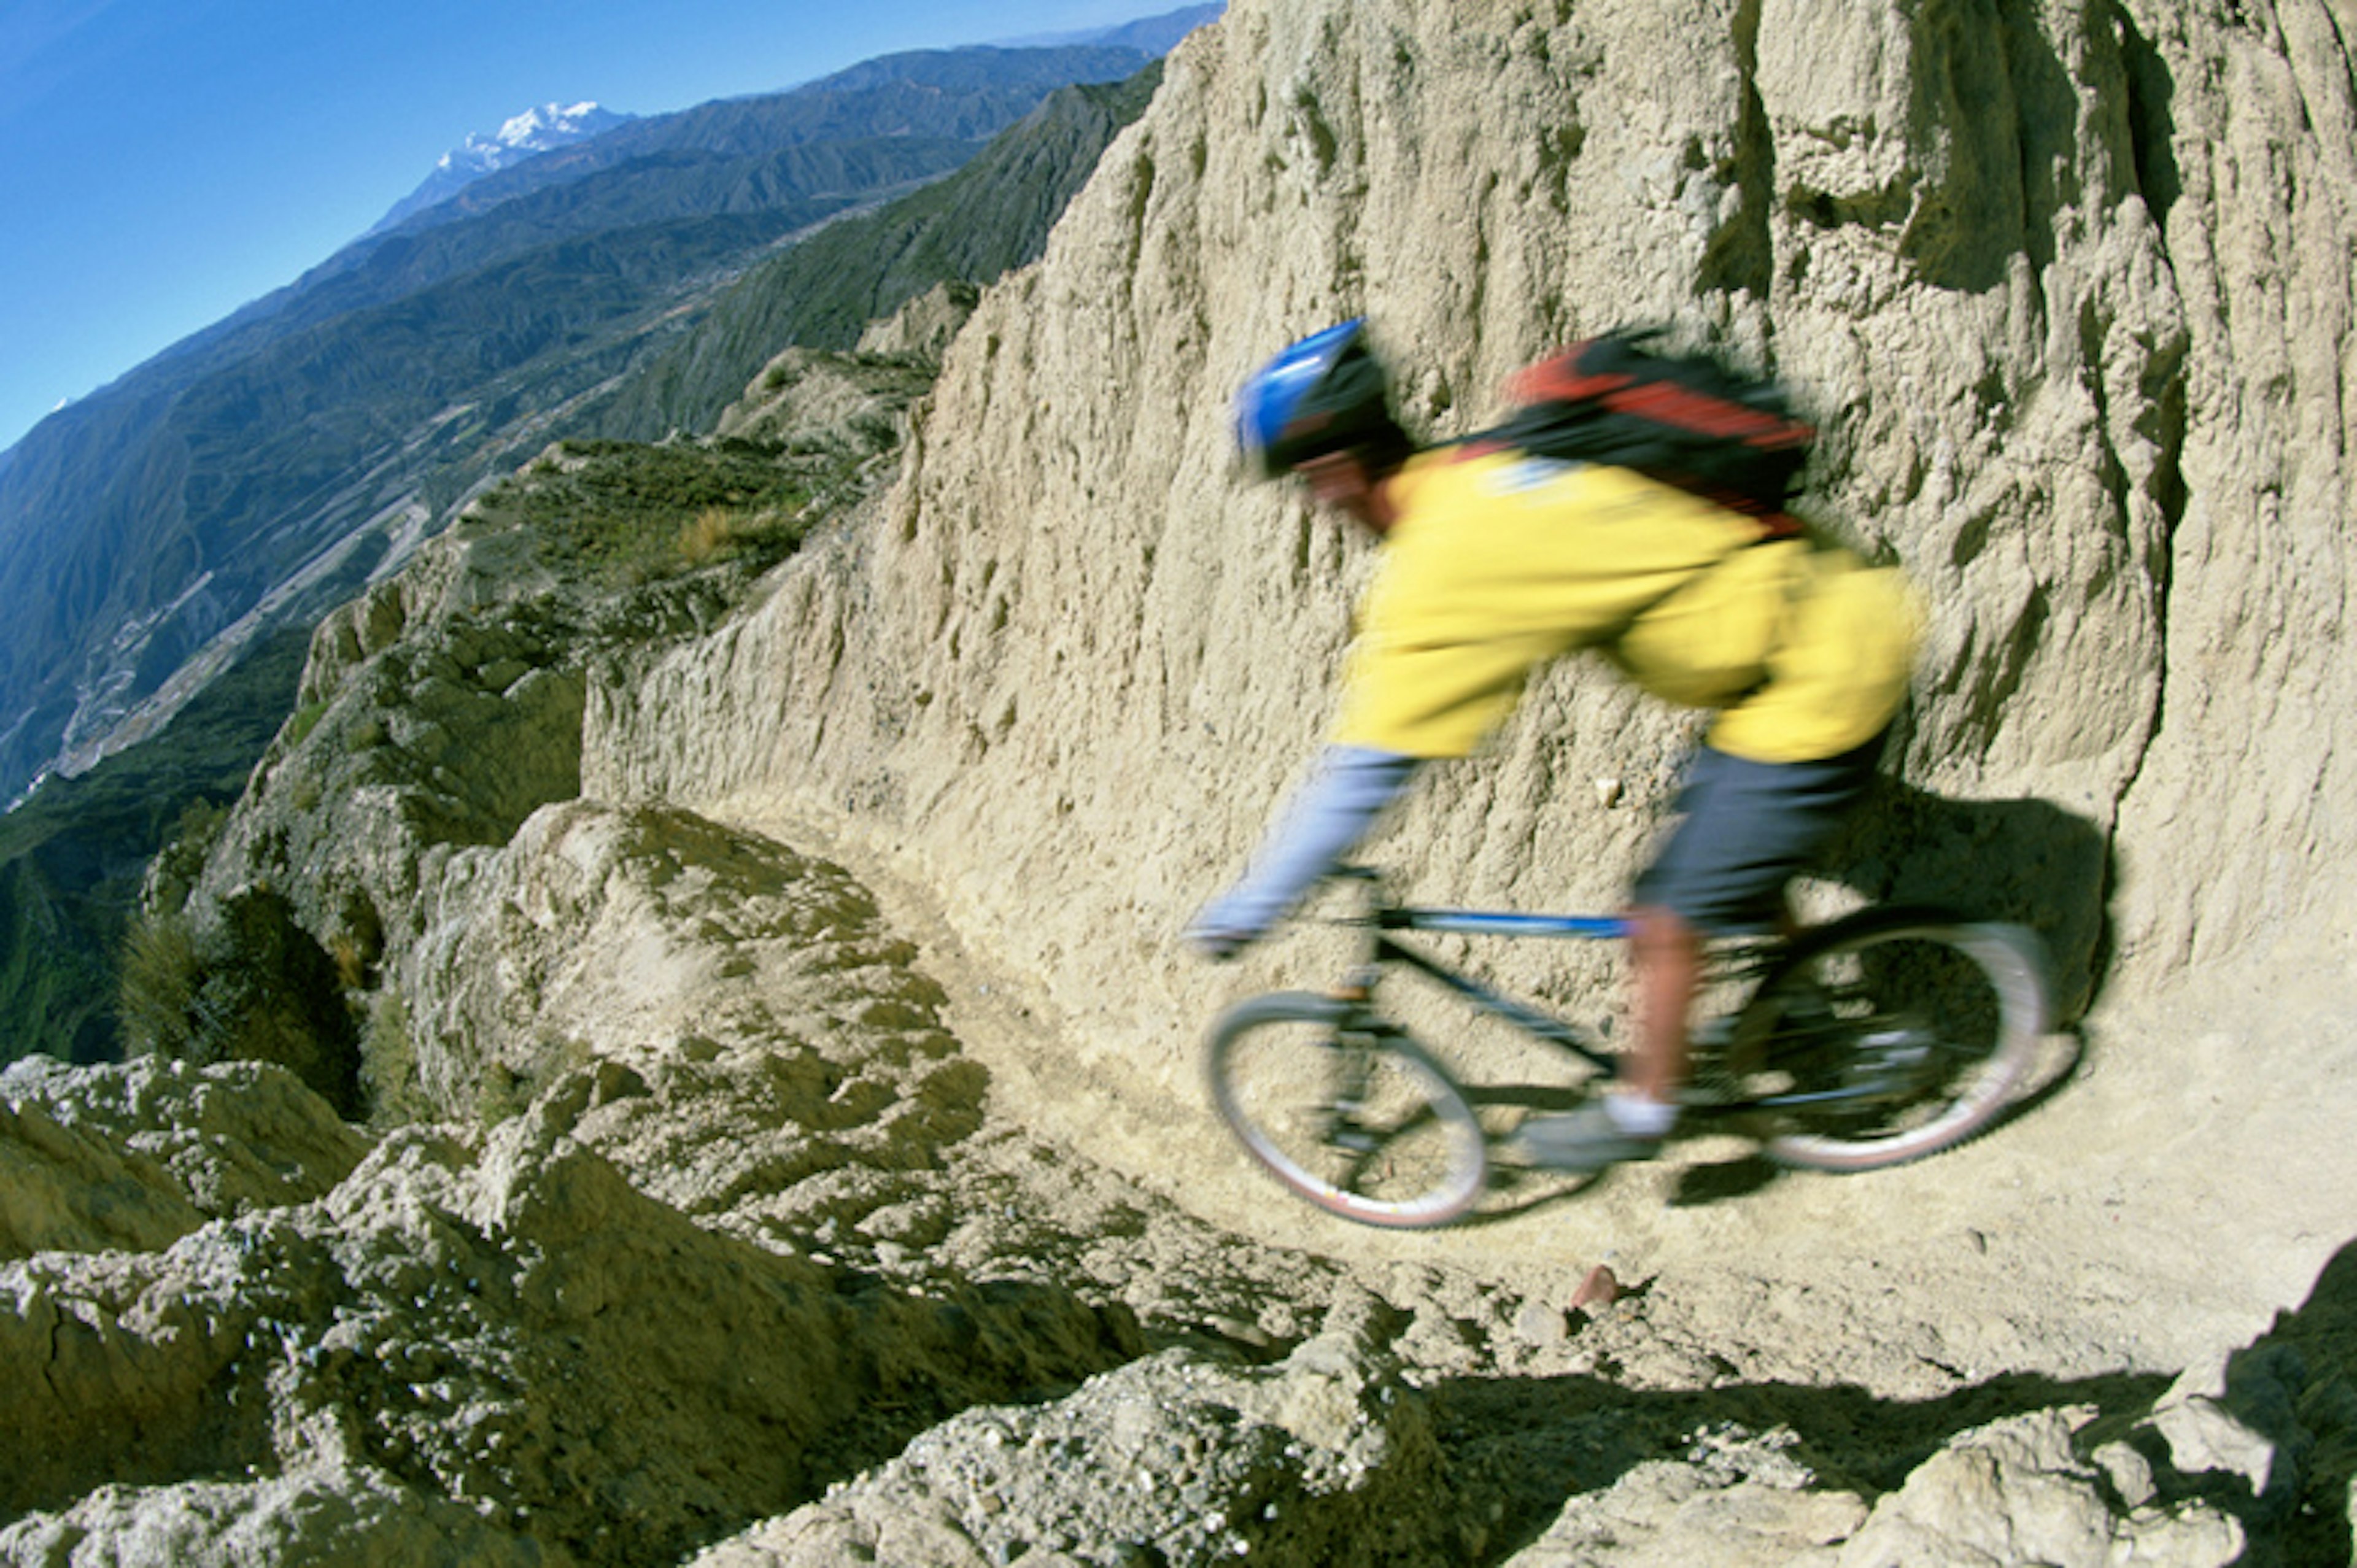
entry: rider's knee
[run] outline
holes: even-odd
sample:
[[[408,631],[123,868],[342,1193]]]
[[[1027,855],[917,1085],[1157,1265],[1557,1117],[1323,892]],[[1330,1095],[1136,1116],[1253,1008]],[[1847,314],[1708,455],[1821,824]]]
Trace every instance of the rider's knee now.
[[[1689,957],[1699,950],[1702,938],[1696,927],[1674,911],[1662,905],[1639,906],[1629,912],[1631,940],[1638,961]]]

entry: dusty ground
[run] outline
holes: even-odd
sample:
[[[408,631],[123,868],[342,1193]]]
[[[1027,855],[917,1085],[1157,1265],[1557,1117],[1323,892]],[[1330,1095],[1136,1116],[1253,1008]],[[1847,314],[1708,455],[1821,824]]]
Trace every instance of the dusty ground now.
[[[2052,1066],[2065,1076],[1997,1133],[1916,1166],[1849,1177],[1775,1170],[1730,1140],[1677,1144],[1666,1159],[1586,1183],[1537,1184],[1445,1230],[1398,1232],[1350,1225],[1289,1197],[1241,1155],[1191,1080],[1148,1104],[1074,1066],[1057,1021],[974,962],[914,887],[896,884],[882,865],[848,856],[898,928],[918,933],[921,963],[949,992],[951,1027],[993,1074],[993,1108],[1017,1125],[1058,1138],[1217,1226],[1361,1270],[1420,1265],[1468,1270],[1534,1295],[1571,1291],[1597,1263],[1648,1286],[1647,1300],[1756,1361],[1763,1376],[1843,1377],[1900,1397],[2007,1369],[2066,1376],[2178,1369],[2249,1340],[2304,1297],[2357,1225],[2346,1199],[2357,1187],[2357,1149],[2334,1132],[2346,1119],[2321,1086],[2357,1058],[2357,1027],[2316,1001],[2300,1024],[2317,1037],[2317,1085],[2261,1095],[2238,1069],[2234,996],[2144,1015],[2104,1010],[2054,1041]],[[2299,1151],[2298,1159],[2255,1157],[2252,1150]],[[2279,1015],[2292,1000],[2276,993],[2266,1005]]]
[[[1140,1208],[1168,1214],[1158,1267],[1240,1288],[1222,1309],[1241,1341],[1289,1340],[1315,1319],[1309,1298],[1326,1286],[1371,1292],[1399,1315],[1385,1343],[1431,1396],[1446,1451],[1539,1563],[1676,1561],[1695,1541],[1664,1523],[1691,1496],[1788,1466],[1803,1477],[1779,1499],[1894,1497],[1944,1444],[2028,1432],[2087,1474],[2124,1462],[2122,1440],[2170,1464],[2152,1423],[2190,1394],[2216,1393],[2279,1323],[2347,1324],[2349,1284],[2319,1278],[2347,1243],[2357,1164],[2328,1084],[2357,1058],[2357,1034],[2323,1005],[2272,994],[2266,1014],[2298,1015],[2316,1036],[2318,1084],[2258,1097],[2236,1069],[2251,999],[2226,993],[2147,1015],[2104,1009],[2053,1042],[2054,1082],[2020,1115],[1978,1143],[1910,1168],[1847,1177],[1776,1171],[1731,1142],[1681,1144],[1666,1159],[1587,1183],[1526,1184],[1447,1230],[1393,1232],[1338,1221],[1284,1193],[1234,1148],[1192,1081],[1142,1101],[1132,1084],[1075,1066],[1071,1029],[965,952],[922,892],[856,854],[845,856],[947,993],[946,1024],[991,1074],[990,1122],[1066,1154],[1028,1157],[1023,1205],[1031,1226],[1086,1233],[1105,1209],[1100,1182],[1135,1189]],[[2246,1562],[2346,1552],[2331,1501],[2345,1486],[2349,1410],[2348,1348],[2313,1380],[2300,1446],[2345,1455],[2324,1466],[2325,1525],[2280,1558],[2283,1504],[2249,1497],[2289,1477],[2260,1459],[2251,1479],[2165,1478],[2158,1500],[2202,1494],[2263,1524]],[[1804,1561],[1811,1529],[1858,1548],[1857,1520],[1807,1523],[1783,1515],[1755,1559],[1722,1542],[1709,1561]],[[2137,1562],[2223,1561],[2215,1534],[2146,1539]],[[2123,1520],[2155,1494],[2133,1477],[2095,1487]],[[1580,1289],[1600,1264],[1620,1282],[1618,1300],[1581,1304]],[[1081,1203],[1063,1206],[1064,1160],[1092,1173]],[[1889,1561],[1951,1561],[1928,1546]],[[2302,1150],[2296,1163],[2252,1151]]]
[[[371,1149],[273,1142],[274,1187],[187,1134],[239,1069],[51,1069],[10,1074],[0,1149],[14,1191],[70,1191],[78,1160],[117,1213],[133,1187],[159,1195],[134,1239],[63,1240],[0,1266],[0,1363],[22,1380],[0,1433],[42,1461],[13,1476],[0,1563],[426,1563],[463,1534],[477,1560],[609,1564],[702,1559],[714,1568],[1188,1563],[1813,1564],[2330,1563],[2345,1555],[2357,1422],[2357,1278],[2346,1259],[2309,1299],[2349,1166],[2315,1132],[2333,1103],[2315,1092],[2197,1123],[2120,1112],[2151,1075],[2093,1045],[2081,1077],[1986,1142],[1909,1170],[1863,1177],[1781,1176],[1707,1145],[1429,1234],[1349,1227],[1285,1196],[1232,1152],[1189,1085],[1158,1101],[1075,1069],[1074,1036],[963,952],[920,900],[886,877],[677,811],[551,807],[476,870],[434,1007],[449,1030],[555,1058],[490,1124],[393,1129]],[[2214,1137],[2309,1139],[2312,1188],[2261,1165],[2183,1157]],[[2180,1104],[2238,1105],[2224,1029],[2191,1039]],[[1581,1294],[1600,1264],[1618,1288]]]

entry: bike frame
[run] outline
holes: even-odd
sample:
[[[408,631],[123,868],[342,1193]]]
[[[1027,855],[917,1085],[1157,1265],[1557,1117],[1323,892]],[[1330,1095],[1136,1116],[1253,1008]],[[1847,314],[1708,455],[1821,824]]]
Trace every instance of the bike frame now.
[[[1349,866],[1335,875],[1370,886],[1373,912],[1358,922],[1371,927],[1371,949],[1365,964],[1353,974],[1351,989],[1362,996],[1370,993],[1382,971],[1395,964],[1416,972],[1480,1008],[1609,1074],[1616,1060],[1566,1021],[1474,979],[1396,940],[1391,933],[1405,930],[1436,934],[1589,940],[1625,940],[1632,924],[1620,917],[1528,914],[1398,906],[1391,901],[1377,873],[1365,868]]]
[[[1611,917],[1518,915],[1469,910],[1387,907],[1377,911],[1369,970],[1375,971],[1396,964],[1421,973],[1484,1011],[1609,1073],[1615,1061],[1570,1024],[1457,971],[1390,936],[1390,931],[1402,929],[1447,934],[1599,940],[1625,938],[1631,929],[1628,921]]]
[[[1578,1058],[1609,1077],[1618,1071],[1619,1060],[1570,1023],[1458,971],[1396,939],[1392,932],[1413,931],[1435,934],[1580,940],[1621,940],[1631,934],[1632,922],[1621,916],[1544,915],[1404,906],[1392,903],[1379,874],[1368,868],[1346,867],[1335,875],[1369,886],[1372,912],[1344,923],[1370,929],[1370,950],[1364,964],[1351,973],[1345,998],[1370,1007],[1372,990],[1383,971],[1395,964],[1423,975],[1482,1011],[1505,1021],[1536,1039]],[[1866,1097],[1869,1088],[1779,1093],[1748,1100],[1689,1102],[1689,1114],[1713,1116],[1809,1108]]]

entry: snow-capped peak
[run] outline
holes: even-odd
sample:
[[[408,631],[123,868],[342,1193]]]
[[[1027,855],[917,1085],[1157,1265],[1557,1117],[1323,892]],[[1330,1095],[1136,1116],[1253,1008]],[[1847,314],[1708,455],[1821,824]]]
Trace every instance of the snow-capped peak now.
[[[461,146],[443,156],[415,191],[396,205],[369,231],[372,234],[388,230],[414,214],[447,200],[476,180],[540,154],[589,139],[635,117],[606,109],[591,101],[566,105],[552,102],[510,116],[491,137],[471,134]]]
[[[548,104],[511,117],[503,123],[498,136],[500,142],[511,145],[536,145],[538,139],[547,135],[565,136],[577,134],[580,123],[599,113],[599,106],[595,102],[585,102],[568,106]]]
[[[580,141],[629,118],[605,110],[592,101],[567,105],[547,103],[508,118],[492,137],[470,134],[460,147],[444,156],[436,166],[441,170],[476,175],[490,173],[533,155]]]

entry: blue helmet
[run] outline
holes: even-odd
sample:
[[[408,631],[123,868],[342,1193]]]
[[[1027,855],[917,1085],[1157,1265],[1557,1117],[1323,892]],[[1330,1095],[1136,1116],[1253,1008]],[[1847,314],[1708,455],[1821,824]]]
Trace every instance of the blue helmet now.
[[[1265,477],[1275,478],[1316,456],[1355,448],[1371,448],[1385,462],[1404,453],[1407,444],[1389,412],[1386,377],[1366,343],[1364,318],[1355,318],[1300,340],[1270,360],[1243,385],[1236,398],[1236,435],[1240,448]]]

